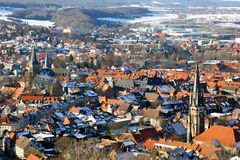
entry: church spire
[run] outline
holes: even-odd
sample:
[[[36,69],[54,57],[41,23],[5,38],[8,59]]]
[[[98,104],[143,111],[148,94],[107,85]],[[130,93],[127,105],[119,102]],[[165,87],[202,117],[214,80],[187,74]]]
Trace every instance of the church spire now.
[[[44,64],[44,68],[51,68],[50,58],[47,52],[46,54]]]
[[[35,50],[35,48],[32,48],[31,58],[30,62],[32,65],[37,64],[38,64],[37,56]]]
[[[201,99],[201,89],[200,82],[199,69],[198,62],[196,65],[195,77],[194,84],[193,92],[192,103],[191,105],[195,107],[197,107],[201,105],[200,103]]]
[[[190,96],[189,112],[188,119],[188,124],[187,141],[188,143],[191,142],[193,136],[194,137],[200,134],[204,131],[204,115],[203,96],[203,90],[201,89],[200,82],[199,69],[198,64],[197,62],[196,67],[195,76],[193,92],[192,93]]]
[[[31,77],[34,77],[38,72],[40,68],[39,61],[38,63],[37,56],[35,50],[35,48],[32,48],[31,59],[30,60],[29,71],[31,79],[33,78]]]

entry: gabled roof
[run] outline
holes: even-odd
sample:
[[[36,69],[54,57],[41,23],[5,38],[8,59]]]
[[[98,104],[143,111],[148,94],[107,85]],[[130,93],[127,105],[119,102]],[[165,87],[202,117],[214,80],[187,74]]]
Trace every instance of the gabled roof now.
[[[74,107],[69,108],[69,112],[73,113],[78,114],[80,113],[79,109],[73,106]]]
[[[20,148],[24,149],[32,142],[26,137],[22,136],[21,138],[17,140],[16,145],[17,146]]]
[[[146,140],[143,144],[144,147],[149,150],[153,149],[155,144],[158,142],[155,140],[147,139],[149,140]]]
[[[234,110],[232,115],[234,116],[232,117],[238,118],[240,114],[240,109],[238,108]]]
[[[39,160],[41,159],[36,156],[32,154],[30,154],[27,158],[26,160]]]
[[[100,96],[99,98],[99,102],[102,103],[104,103],[112,105],[117,105],[115,104],[120,105],[124,104],[124,101],[123,100],[115,99],[111,99],[109,98],[108,100],[108,98],[104,96]]]
[[[118,111],[123,111],[128,112],[132,109],[131,104],[127,103],[124,103],[120,105],[118,109],[120,110]]]
[[[137,141],[133,135],[134,134],[128,133],[122,133],[120,137],[119,138],[120,140],[125,141],[132,141],[136,143],[137,143]]]
[[[70,72],[70,70],[65,68],[52,68],[52,71],[56,73],[57,74],[66,74]]]
[[[5,124],[12,125],[10,124],[14,123],[18,121],[18,118],[9,114],[5,116],[0,119],[0,124]]]
[[[224,85],[223,84],[222,89],[225,90],[236,91],[239,87],[238,86]]]
[[[128,86],[128,88],[130,88],[135,87],[135,83],[134,80],[126,79],[117,79],[115,82],[115,86],[122,87]]]
[[[184,128],[184,127],[181,123],[177,122],[173,123],[171,125],[178,135],[185,135],[187,132],[186,128]]]
[[[212,126],[212,127],[201,134],[195,137],[194,140],[203,142],[208,143],[208,142],[212,142],[212,140],[217,140],[221,145],[231,147],[237,147],[237,142],[239,142],[240,140],[240,132],[235,129],[231,127],[222,126],[218,125],[217,125]]]
[[[163,82],[163,79],[158,77],[153,77],[155,78],[148,78],[147,81],[147,85],[155,86],[160,85],[165,85],[166,83],[167,82]]]
[[[159,137],[159,132],[157,132],[155,128],[144,128],[146,129],[139,130],[139,132],[143,140],[146,140],[150,138],[155,138]]]
[[[160,99],[161,98],[159,94],[156,92],[145,92],[145,98],[150,101],[156,101]]]
[[[161,114],[160,108],[152,109],[145,109],[145,108],[141,111],[141,115],[146,117],[151,118],[156,120],[160,118],[160,112]]]
[[[64,126],[65,125],[69,125],[71,123],[67,117],[65,117],[63,121]]]
[[[200,155],[204,160],[204,158],[213,159],[219,159],[218,154],[217,156],[216,152],[221,150],[221,149],[216,147],[213,145],[201,145],[186,143],[178,141],[168,140],[164,139],[160,139],[157,141],[149,140],[149,139],[142,145],[144,146],[148,149],[150,150],[154,148],[155,144],[156,146],[161,145],[168,146],[168,147],[173,149],[179,147],[184,147],[186,151],[190,151],[190,150],[194,151]]]

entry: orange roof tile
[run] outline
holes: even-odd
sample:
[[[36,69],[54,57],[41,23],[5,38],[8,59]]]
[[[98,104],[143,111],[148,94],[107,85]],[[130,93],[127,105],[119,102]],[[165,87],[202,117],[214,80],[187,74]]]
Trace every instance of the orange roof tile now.
[[[143,145],[146,149],[151,150],[155,147],[153,146],[158,142],[155,140],[148,139],[150,140],[146,140],[143,144]]]
[[[218,125],[214,125],[209,129],[205,131],[201,134],[195,137],[194,140],[204,142],[213,141],[211,140],[216,140],[222,145],[230,147],[236,147],[237,144],[236,143],[240,141],[240,133],[238,131],[231,127],[222,126]]]
[[[107,100],[106,96],[99,96],[99,101],[100,103],[105,102],[107,102]]]
[[[148,76],[151,77],[155,77],[157,75],[157,71],[155,70],[149,70],[148,72]]]
[[[43,100],[43,96],[37,96],[25,95],[21,95],[21,99],[24,101],[30,101],[35,100],[42,101]]]
[[[39,160],[41,159],[32,154],[30,154],[27,158],[26,160]]]
[[[63,123],[65,125],[69,125],[70,123],[69,119],[66,117],[65,116]]]
[[[78,114],[80,113],[79,109],[75,107],[71,107],[69,110],[69,112],[75,113]]]

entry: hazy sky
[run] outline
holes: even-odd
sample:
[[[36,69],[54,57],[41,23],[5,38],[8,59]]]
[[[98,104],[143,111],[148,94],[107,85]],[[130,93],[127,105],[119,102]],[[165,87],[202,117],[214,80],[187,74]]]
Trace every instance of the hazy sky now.
[[[102,4],[106,5],[123,4],[140,3],[142,2],[149,3],[149,4],[155,1],[156,2],[168,4],[182,5],[187,6],[223,6],[240,7],[240,0],[0,0],[0,2],[9,2],[28,3],[30,2],[35,3],[55,3],[61,5],[77,5],[86,4],[91,5]]]

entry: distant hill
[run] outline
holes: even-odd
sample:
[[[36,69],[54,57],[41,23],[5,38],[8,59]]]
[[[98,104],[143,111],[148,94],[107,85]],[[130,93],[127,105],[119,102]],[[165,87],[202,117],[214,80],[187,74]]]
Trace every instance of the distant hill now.
[[[28,8],[24,10],[17,10],[11,15],[9,16],[12,17],[22,19],[48,20],[54,21],[57,26],[65,27],[82,28],[92,28],[104,24],[116,26],[118,24],[109,24],[109,22],[101,21],[97,19],[100,18],[106,17],[111,18],[123,18],[127,19],[138,18],[142,16],[146,15],[151,12],[147,9],[143,8],[121,7],[119,8],[90,8],[86,9],[78,8],[54,9],[32,8]]]

